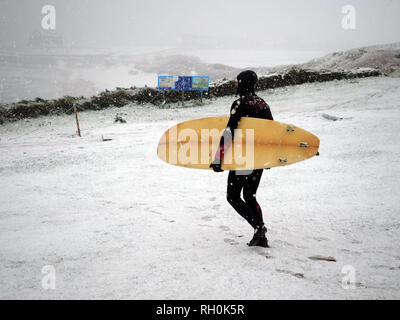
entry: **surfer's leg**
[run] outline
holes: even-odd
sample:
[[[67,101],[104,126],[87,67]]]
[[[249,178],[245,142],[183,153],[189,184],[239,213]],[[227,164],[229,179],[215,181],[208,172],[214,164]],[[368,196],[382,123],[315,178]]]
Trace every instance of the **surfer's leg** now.
[[[251,208],[239,197],[246,181],[246,176],[241,175],[237,175],[235,171],[230,171],[228,177],[227,196],[227,200],[238,213],[255,229],[258,225],[257,221],[254,220],[254,215]]]
[[[253,219],[260,227],[264,225],[263,219],[262,212],[261,208],[256,199],[256,193],[263,173],[263,169],[254,170],[250,175],[248,175],[243,188],[243,198],[247,205],[251,208],[253,215]]]

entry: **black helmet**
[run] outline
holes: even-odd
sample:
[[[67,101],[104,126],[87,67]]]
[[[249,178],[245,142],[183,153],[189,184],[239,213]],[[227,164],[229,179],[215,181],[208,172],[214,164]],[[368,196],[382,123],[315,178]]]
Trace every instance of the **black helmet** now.
[[[237,77],[238,85],[237,89],[237,93],[241,96],[252,93],[254,94],[255,92],[255,87],[257,83],[258,79],[257,75],[254,71],[250,70],[248,70],[241,72]]]

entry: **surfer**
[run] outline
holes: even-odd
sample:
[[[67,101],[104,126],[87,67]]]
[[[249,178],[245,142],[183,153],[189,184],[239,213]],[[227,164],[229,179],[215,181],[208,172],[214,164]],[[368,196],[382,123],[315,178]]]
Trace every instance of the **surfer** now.
[[[264,224],[261,208],[256,199],[256,193],[263,173],[263,169],[257,169],[250,172],[230,170],[227,183],[227,200],[232,206],[254,229],[254,235],[248,245],[255,246],[268,247],[268,241],[266,237],[267,229]],[[273,120],[272,114],[268,105],[264,100],[255,94],[255,89],[258,79],[257,75],[254,71],[248,70],[240,73],[237,77],[237,93],[240,98],[234,101],[231,108],[229,121],[222,137],[214,159],[210,166],[215,172],[222,172],[221,165],[225,150],[228,150],[232,142],[234,135],[234,130],[238,127],[241,117],[246,117],[259,118]],[[241,193],[243,190],[243,199],[241,199]]]

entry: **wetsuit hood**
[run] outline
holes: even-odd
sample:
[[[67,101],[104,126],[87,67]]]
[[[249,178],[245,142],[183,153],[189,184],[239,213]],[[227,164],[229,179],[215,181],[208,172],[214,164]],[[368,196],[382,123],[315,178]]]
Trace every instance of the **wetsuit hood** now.
[[[243,96],[249,94],[255,94],[255,87],[257,83],[258,79],[257,75],[254,71],[250,70],[248,70],[241,72],[237,77],[238,84],[237,89],[237,93],[241,96]]]

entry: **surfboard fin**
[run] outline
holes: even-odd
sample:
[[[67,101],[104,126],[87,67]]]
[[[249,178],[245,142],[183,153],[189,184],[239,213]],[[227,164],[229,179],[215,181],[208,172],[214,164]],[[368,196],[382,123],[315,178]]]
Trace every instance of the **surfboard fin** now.
[[[287,163],[287,159],[285,158],[278,158],[278,161],[281,163]]]
[[[289,125],[286,126],[286,131],[289,132],[294,132],[295,130],[293,126]]]
[[[308,143],[306,142],[301,142],[298,144],[300,148],[308,148]]]

